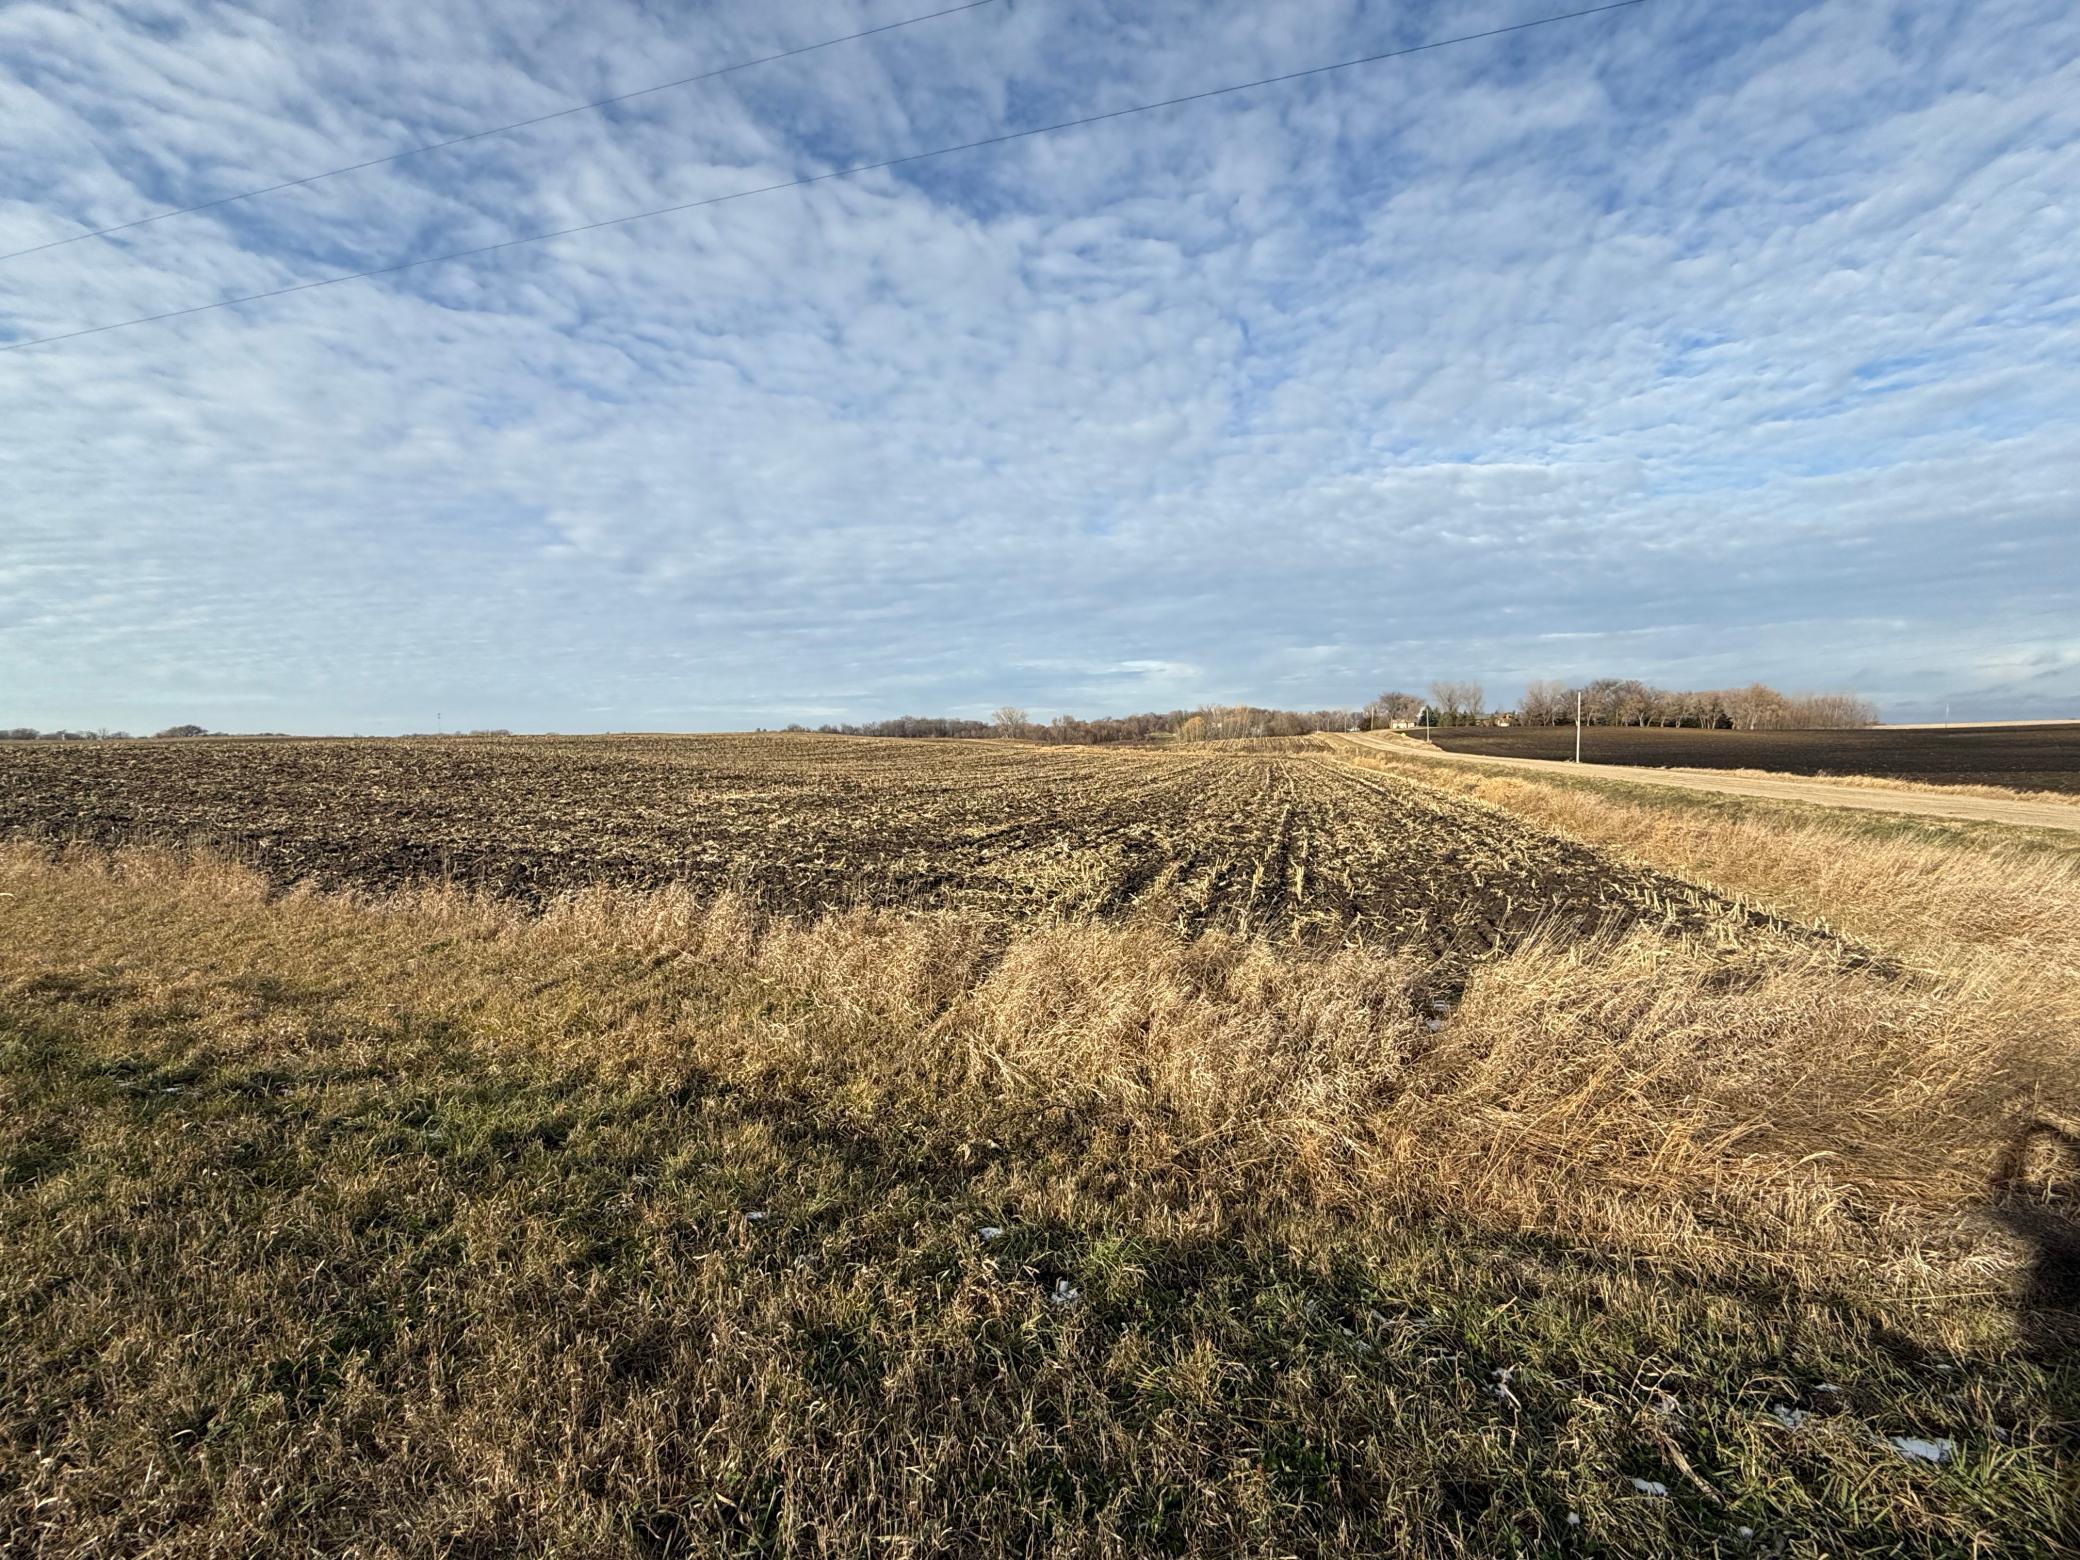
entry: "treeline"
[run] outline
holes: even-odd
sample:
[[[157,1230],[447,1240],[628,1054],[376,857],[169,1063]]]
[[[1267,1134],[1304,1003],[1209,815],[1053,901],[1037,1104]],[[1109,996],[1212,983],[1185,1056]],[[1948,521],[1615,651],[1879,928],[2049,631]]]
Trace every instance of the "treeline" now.
[[[127,732],[113,732],[104,726],[89,732],[43,732],[32,726],[10,726],[0,732],[0,739],[13,743],[135,743],[136,738]],[[169,726],[161,732],[152,732],[152,736],[209,736],[202,726]]]
[[[813,729],[831,735],[932,738],[1005,738],[1051,744],[1096,745],[1170,740],[1186,742],[1256,737],[1285,737],[1362,729],[1480,725],[1564,725],[1575,720],[1577,685],[1537,680],[1526,687],[1517,708],[1489,710],[1481,683],[1442,679],[1429,685],[1427,697],[1399,691],[1384,692],[1360,709],[1285,710],[1237,704],[1089,719],[1063,714],[1039,723],[1013,705],[998,709],[990,720],[913,716],[856,724],[826,724]],[[1876,724],[1878,712],[1869,701],[1851,694],[1787,694],[1758,683],[1732,689],[1679,691],[1658,688],[1634,679],[1598,678],[1579,686],[1584,721],[1594,725],[1681,726],[1739,730],[1844,729]]]
[[[1575,721],[1578,692],[1582,719],[1588,724],[1759,730],[1856,728],[1876,724],[1879,712],[1869,701],[1848,693],[1786,694],[1759,683],[1735,689],[1677,691],[1658,688],[1634,679],[1601,678],[1579,685],[1550,680],[1529,683],[1516,709],[1487,710],[1483,686],[1471,681],[1442,681],[1431,684],[1428,699],[1398,691],[1383,693],[1369,703],[1363,713],[1368,726],[1565,725]]]
[[[982,738],[998,735],[989,723],[980,720],[916,716],[903,716],[891,719],[862,723],[827,723],[813,728],[797,723],[783,728],[790,733],[813,732],[826,735],[933,738]]]
[[[1871,701],[1846,693],[1787,694],[1757,682],[1735,689],[1673,690],[1658,688],[1633,679],[1601,678],[1580,685],[1582,720],[1596,725],[1688,727],[1744,730],[1845,729],[1876,725],[1879,714]],[[1576,688],[1556,681],[1539,681],[1527,686],[1516,715],[1526,725],[1572,724],[1576,714]]]
[[[276,731],[219,732],[191,723],[178,725],[140,736],[127,731],[105,728],[40,730],[30,727],[0,728],[0,740],[37,741],[126,741],[195,738],[219,738],[244,740],[289,738],[298,734]]]
[[[94,730],[40,730],[30,727],[16,727],[0,730],[0,740],[43,741],[137,740],[130,732],[103,728]],[[194,725],[180,725],[152,734],[156,738],[196,737],[210,735],[204,728]]]
[[[1174,730],[1178,739],[1186,741],[1254,737],[1288,737],[1361,729],[1365,724],[1363,713],[1353,709],[1326,709],[1310,711],[1277,710],[1244,705],[1202,707],[1188,715]]]
[[[886,737],[951,738],[1007,738],[1048,744],[1087,745],[1146,742],[1161,739],[1195,741],[1242,737],[1287,736],[1356,729],[1365,724],[1361,713],[1352,709],[1292,711],[1241,705],[1227,705],[1086,719],[1063,713],[1044,723],[1031,720],[1024,710],[1006,705],[988,721],[911,715],[867,723],[821,725],[813,729],[819,734]],[[811,728],[797,724],[785,729],[805,733]]]

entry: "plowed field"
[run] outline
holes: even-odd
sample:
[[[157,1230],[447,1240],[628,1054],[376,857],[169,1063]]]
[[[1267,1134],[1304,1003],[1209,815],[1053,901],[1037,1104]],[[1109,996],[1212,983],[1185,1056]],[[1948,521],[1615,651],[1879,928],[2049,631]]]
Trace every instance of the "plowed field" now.
[[[23,745],[0,749],[0,831],[96,843],[210,843],[254,862],[276,882],[376,889],[447,878],[532,902],[591,883],[743,891],[779,912],[853,905],[964,908],[1022,920],[1054,915],[1159,916],[1188,933],[1215,926],[1285,939],[1351,939],[1471,955],[1512,944],[1541,922],[1581,928],[1644,923],[1729,936],[1755,918],[1694,886],[1624,865],[1495,811],[1406,780],[1356,772],[1322,753],[1055,749],[996,744],[773,736],[739,737]]]

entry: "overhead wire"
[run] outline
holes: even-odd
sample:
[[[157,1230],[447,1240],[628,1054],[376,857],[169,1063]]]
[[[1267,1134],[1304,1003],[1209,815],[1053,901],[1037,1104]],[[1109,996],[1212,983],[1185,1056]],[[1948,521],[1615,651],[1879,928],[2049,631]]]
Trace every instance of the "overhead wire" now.
[[[369,169],[583,113],[590,112],[739,72],[996,4],[1000,0],[967,0],[960,4],[704,71],[696,74],[403,149],[385,155],[176,208],[0,254],[2,262],[88,240],[120,233],[180,216],[191,214]]]
[[[473,259],[523,246],[888,169],[1316,77],[1373,64],[1638,7],[1648,0],[1612,0],[1605,4],[1138,104],[1005,132],[976,139],[574,225],[520,235],[500,241],[324,277],[171,310],[0,344],[0,352],[11,352],[267,300],[443,263]]]

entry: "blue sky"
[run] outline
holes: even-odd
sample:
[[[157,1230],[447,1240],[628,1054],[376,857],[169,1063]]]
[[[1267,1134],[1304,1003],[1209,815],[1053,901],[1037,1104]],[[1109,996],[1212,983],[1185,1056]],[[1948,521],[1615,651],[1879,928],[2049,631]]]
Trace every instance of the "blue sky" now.
[[[0,723],[313,730],[718,728],[1020,705],[1090,714],[1234,699],[1313,707],[1469,675],[1504,702],[1529,678],[1621,674],[1684,687],[1748,680],[1867,692],[1895,719],[2080,714],[2080,18],[2067,3],[1648,5],[994,149],[0,356]],[[0,263],[0,340],[42,335],[573,224],[1554,13],[1567,3],[1217,5],[1004,0],[965,14],[422,157]],[[355,5],[16,2],[0,10],[0,252],[932,10],[932,0],[704,6],[376,0]]]

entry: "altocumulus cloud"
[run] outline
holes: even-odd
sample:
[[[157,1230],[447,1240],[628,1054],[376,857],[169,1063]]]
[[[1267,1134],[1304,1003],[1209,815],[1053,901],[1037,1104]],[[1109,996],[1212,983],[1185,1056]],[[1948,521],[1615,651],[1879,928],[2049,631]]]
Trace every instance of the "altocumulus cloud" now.
[[[1610,671],[1696,686],[1740,677],[1861,687],[1897,716],[2079,714],[2080,354],[2080,18],[2064,3],[1647,4],[1630,10],[1003,147],[0,357],[0,721],[389,730],[452,722],[557,728],[732,726],[1023,703],[1042,713],[1235,698],[1314,705],[1461,674],[1508,696],[1524,677]],[[1544,15],[1565,5],[1165,4],[1017,0],[620,106],[0,264],[0,339],[20,339],[408,259]],[[0,164],[3,251],[930,10],[919,0],[779,7],[378,0],[349,8],[191,0],[61,6],[27,0],[0,11],[9,154]]]

